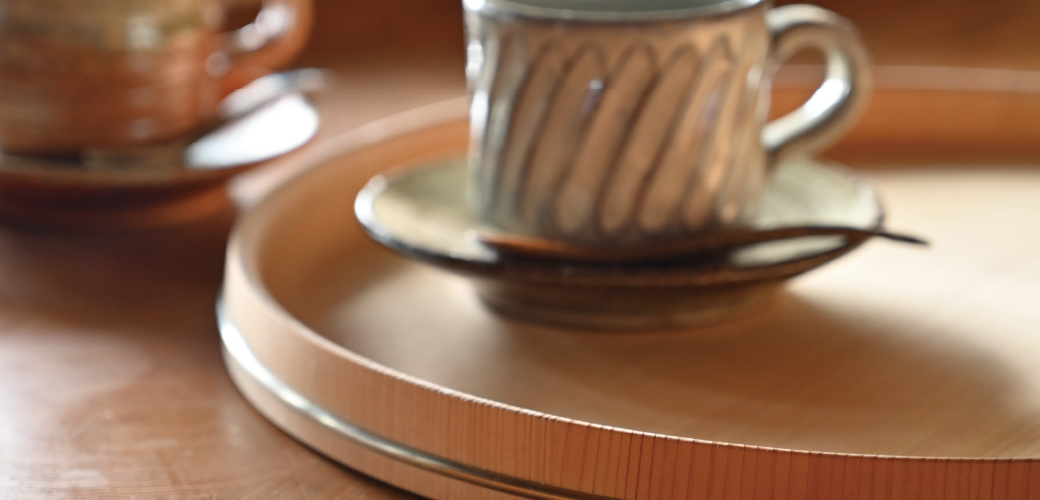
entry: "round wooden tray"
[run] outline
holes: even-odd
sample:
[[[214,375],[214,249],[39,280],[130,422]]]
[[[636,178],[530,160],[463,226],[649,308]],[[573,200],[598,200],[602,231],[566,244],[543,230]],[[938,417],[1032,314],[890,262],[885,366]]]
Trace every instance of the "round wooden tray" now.
[[[1040,172],[1026,169],[884,172],[869,175],[891,207],[893,222],[931,237],[934,248],[923,251],[874,242],[844,260],[791,282],[776,303],[762,313],[726,325],[680,331],[608,333],[558,329],[507,321],[485,311],[464,279],[402,258],[370,241],[353,217],[353,198],[371,176],[395,167],[465,151],[467,131],[463,107],[458,102],[404,114],[369,126],[310,159],[312,166],[242,217],[230,241],[224,290],[219,308],[228,369],[244,395],[270,420],[317,451],[369,475],[431,498],[628,498],[750,499],[857,498],[862,499],[1039,498],[1040,486],[1040,369],[1037,360],[1040,291],[1039,236],[1015,230],[1040,211]]]

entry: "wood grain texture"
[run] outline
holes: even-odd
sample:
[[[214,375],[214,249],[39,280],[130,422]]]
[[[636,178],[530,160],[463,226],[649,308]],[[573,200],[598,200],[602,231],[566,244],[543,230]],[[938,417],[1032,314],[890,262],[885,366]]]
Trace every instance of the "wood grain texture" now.
[[[99,231],[96,224],[82,230],[57,231],[31,227],[0,227],[0,490],[0,499],[71,498],[216,498],[402,499],[414,496],[368,478],[325,459],[278,430],[251,408],[231,383],[221,358],[213,307],[220,285],[227,235],[237,211],[224,199],[202,219],[168,206],[169,217],[182,219],[178,224],[135,231]],[[368,74],[364,64],[346,55],[335,61],[345,74],[370,75],[316,97],[325,116],[315,147],[346,130],[384,116],[463,93],[461,75],[445,84],[421,70]],[[290,175],[295,157],[290,155],[261,168],[234,193],[250,201],[283,176]],[[373,23],[372,44],[395,37],[394,31]],[[403,49],[390,47],[381,53],[391,60]],[[326,15],[321,21],[324,30],[338,28]]]
[[[395,492],[323,460],[271,427],[241,399],[224,374],[213,322],[212,304],[219,284],[222,250],[233,213],[226,209],[215,217],[175,228],[123,235],[74,235],[5,230],[0,233],[1,280],[0,309],[4,325],[0,335],[0,496],[7,498],[194,498],[215,496],[249,498],[324,497],[395,498]]]
[[[383,133],[344,142],[344,154],[313,157],[315,168],[280,190],[244,218],[231,240],[224,297],[234,320],[261,361],[281,379],[327,410],[382,437],[462,464],[570,490],[618,498],[733,498],[1032,498],[1040,496],[1040,420],[1035,367],[1037,309],[1027,306],[1040,296],[1037,235],[1007,229],[1035,223],[1040,175],[1035,169],[971,170],[943,174],[910,171],[873,174],[883,193],[894,199],[894,221],[930,235],[936,248],[923,252],[876,243],[851,258],[795,281],[770,310],[734,323],[704,329],[626,334],[601,334],[512,323],[485,312],[463,280],[392,256],[369,241],[351,217],[352,195],[376,172],[466,148],[466,122],[422,128],[446,114],[434,108],[371,126]],[[246,393],[266,415],[317,449],[364,472],[423,495],[439,498],[501,498],[497,493],[389,461],[303,419],[239,376]]]
[[[183,225],[128,234],[74,234],[4,228],[0,233],[0,467],[0,496],[7,498],[415,498],[325,460],[264,421],[233,388],[221,361],[212,307],[220,282],[225,239],[232,215],[225,209],[212,218]],[[341,72],[341,87],[319,97],[324,125],[315,146],[370,120],[464,93],[461,7],[457,2],[434,0],[319,0],[313,40],[296,64],[331,67]],[[878,64],[1040,69],[1035,53],[1036,3],[1028,0],[885,3],[829,0],[820,3],[854,19],[864,32]],[[988,139],[974,149],[974,160],[1000,159],[1005,147],[985,146],[1012,128],[1019,145],[1033,145],[1038,113],[1014,95],[987,96],[974,92],[959,94],[953,102],[931,91],[914,91],[880,115],[872,128],[883,140],[901,139],[908,157],[926,159],[982,132]],[[813,475],[841,466],[840,482],[831,481],[831,491],[849,484],[849,499],[863,491],[892,490],[892,498],[907,498],[912,491],[947,499],[947,484],[967,484],[983,498],[1008,498],[1010,479],[1022,477],[1022,466],[993,460],[975,460],[955,466],[942,460],[904,467],[905,459],[882,461],[872,469],[857,458],[822,469],[816,457]],[[970,241],[954,238],[942,245],[967,255],[1003,248],[985,266],[950,277],[953,289],[990,293],[995,285],[1019,286],[1028,257],[1016,252],[1015,225],[1001,221]],[[633,449],[632,435],[609,435],[592,428],[585,433],[586,449],[602,449],[580,484],[596,484],[600,491],[636,491],[638,472],[620,459]],[[652,480],[643,490],[667,499],[707,494],[709,470],[686,466],[711,458],[713,447],[683,448],[665,439],[664,457],[676,456],[675,486]],[[920,186],[888,200],[900,228],[918,228],[916,219],[901,219],[917,202],[931,218],[950,211],[940,200],[969,200],[974,192],[963,186],[949,194],[932,190],[928,201],[911,201],[939,177],[957,174],[961,155],[935,169],[914,173]],[[288,157],[238,181],[232,190],[236,201],[248,204],[299,169],[295,157]],[[953,113],[963,105],[991,117],[984,127],[971,120],[949,122],[974,129],[947,140],[931,131],[935,110]],[[809,471],[810,462],[781,453],[770,459],[755,458],[755,470]],[[803,486],[779,477],[773,485],[755,489],[754,495],[787,491],[789,498],[812,498]],[[545,474],[545,469],[531,470],[527,457],[540,450],[503,441],[503,450],[518,450],[517,468],[525,474]],[[999,359],[964,369],[962,377],[992,380],[1004,362]],[[978,217],[967,204],[942,226],[948,235]],[[1031,295],[1005,291],[1007,298],[1027,311],[1036,304]],[[914,135],[887,134],[890,124],[913,123]],[[499,421],[524,433],[545,431],[520,426],[512,414]],[[922,266],[918,283],[946,275]],[[988,386],[1000,400],[1016,384]],[[1004,209],[1020,218],[1030,214],[1023,205]],[[715,482],[711,490],[715,496],[736,496]],[[1018,158],[1035,162],[1040,155],[1026,148]],[[870,139],[863,147],[884,150],[886,143]],[[791,103],[804,99],[804,90],[794,89]],[[1005,185],[1031,187],[1008,176]],[[877,182],[882,191],[894,193],[892,185]],[[929,142],[915,143],[920,134],[934,138]],[[1016,443],[1022,437],[1009,433],[1004,439]],[[960,309],[953,304],[945,309],[951,316]],[[953,318],[970,321],[970,311]]]

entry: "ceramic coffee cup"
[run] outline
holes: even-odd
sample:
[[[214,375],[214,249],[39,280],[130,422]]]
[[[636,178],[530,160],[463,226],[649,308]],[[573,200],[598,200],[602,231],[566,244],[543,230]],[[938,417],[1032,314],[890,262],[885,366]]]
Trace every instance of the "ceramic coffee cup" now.
[[[216,115],[219,101],[224,95],[267,71],[288,61],[302,46],[310,29],[312,0],[266,0],[256,21],[232,33],[220,33],[225,11],[223,3],[213,0],[0,0],[0,152],[9,154],[72,155],[86,149],[136,146],[165,141],[193,130]]]
[[[773,8],[764,0],[465,0],[468,41],[468,77],[473,94],[471,110],[471,192],[474,208],[484,224],[500,231],[586,244],[609,246],[645,244],[740,226],[752,211],[770,168],[786,156],[811,153],[829,144],[849,126],[865,101],[869,85],[868,59],[851,23],[831,12],[808,4]],[[766,124],[772,73],[789,56],[806,49],[822,52],[828,71],[823,85],[799,110]]]

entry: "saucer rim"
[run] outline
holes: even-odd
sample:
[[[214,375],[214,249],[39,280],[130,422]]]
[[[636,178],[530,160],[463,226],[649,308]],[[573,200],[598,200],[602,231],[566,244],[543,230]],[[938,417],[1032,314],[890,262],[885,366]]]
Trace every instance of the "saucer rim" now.
[[[378,243],[410,258],[475,278],[509,282],[571,286],[629,288],[702,288],[724,286],[750,286],[772,281],[783,281],[814,269],[839,258],[861,246],[869,237],[858,239],[846,238],[846,243],[838,248],[765,266],[743,267],[728,265],[705,266],[701,263],[695,264],[671,263],[664,265],[642,264],[636,265],[555,263],[533,260],[499,258],[494,250],[488,248],[490,259],[482,261],[411,243],[380,220],[375,209],[375,202],[394,182],[433,168],[445,168],[459,159],[459,155],[450,155],[421,161],[392,172],[383,173],[373,177],[357,195],[354,205],[355,216],[368,235]],[[868,192],[877,213],[871,225],[854,229],[882,230],[887,214],[875,190],[847,167],[810,157],[788,160],[810,163],[850,178]]]
[[[82,189],[137,189],[178,188],[218,183],[230,177],[291,153],[307,145],[318,133],[321,119],[319,107],[313,99],[301,92],[290,92],[218,127],[190,140],[175,138],[159,143],[128,149],[160,151],[169,150],[181,155],[181,161],[144,169],[123,168],[91,169],[83,160],[73,159],[0,154],[0,180],[29,182],[36,184]],[[278,125],[282,128],[289,125],[278,121],[278,116],[270,112],[274,105],[285,102],[293,104],[296,112],[305,114],[316,123],[300,142],[273,153],[255,157],[244,155],[237,159],[220,163],[187,159],[187,153],[192,146],[213,138],[239,124],[251,120]]]

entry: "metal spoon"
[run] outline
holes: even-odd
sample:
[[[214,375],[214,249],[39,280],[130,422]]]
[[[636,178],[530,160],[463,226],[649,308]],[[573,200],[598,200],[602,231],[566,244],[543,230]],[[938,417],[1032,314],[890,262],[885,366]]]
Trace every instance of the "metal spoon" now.
[[[803,226],[762,230],[732,230],[712,232],[682,239],[633,245],[595,246],[517,234],[508,234],[486,229],[477,230],[475,236],[477,240],[505,257],[575,263],[600,264],[639,264],[687,261],[756,244],[807,237],[826,236],[841,236],[849,243],[858,242],[873,237],[880,237],[909,244],[928,245],[927,241],[914,236],[890,232],[882,229],[863,229],[847,227],[817,226]]]

